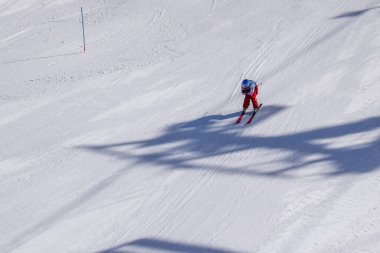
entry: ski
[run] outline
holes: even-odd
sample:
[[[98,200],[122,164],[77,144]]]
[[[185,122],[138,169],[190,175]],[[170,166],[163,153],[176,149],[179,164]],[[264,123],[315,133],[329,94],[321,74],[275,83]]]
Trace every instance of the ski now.
[[[252,121],[254,117],[260,108],[261,108],[262,104],[260,104],[257,110],[253,112],[253,114],[252,115],[246,123],[246,125],[250,124]]]
[[[239,124],[242,120],[245,113],[242,113],[237,120],[235,124]]]

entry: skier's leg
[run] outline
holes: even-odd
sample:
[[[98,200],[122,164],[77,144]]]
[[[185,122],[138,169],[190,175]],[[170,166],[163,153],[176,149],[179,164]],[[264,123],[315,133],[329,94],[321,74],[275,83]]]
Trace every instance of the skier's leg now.
[[[244,99],[243,108],[242,114],[244,114],[247,108],[249,107],[250,103],[250,97],[246,95]]]
[[[259,104],[257,100],[256,96],[252,96],[251,98],[254,109],[257,110],[259,108]]]

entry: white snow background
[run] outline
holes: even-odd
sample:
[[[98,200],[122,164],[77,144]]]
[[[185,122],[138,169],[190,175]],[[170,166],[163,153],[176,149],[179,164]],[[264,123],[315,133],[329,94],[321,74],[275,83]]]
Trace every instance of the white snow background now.
[[[380,2],[376,0],[317,1],[309,0],[79,0],[0,0],[0,252],[99,253],[150,252],[199,253],[276,252],[380,252]],[[251,125],[233,125],[243,106],[239,83],[245,78],[263,82],[257,99],[264,104]],[[83,54],[80,6],[84,8],[87,49]]]

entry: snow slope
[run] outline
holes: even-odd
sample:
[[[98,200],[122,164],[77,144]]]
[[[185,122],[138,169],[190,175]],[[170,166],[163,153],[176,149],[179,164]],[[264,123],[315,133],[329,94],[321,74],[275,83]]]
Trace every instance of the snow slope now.
[[[380,3],[376,0],[319,1],[187,0],[124,1],[120,0],[0,0],[0,252],[101,252],[105,253],[138,252],[234,253],[241,252],[380,252],[380,87]],[[258,98],[264,104],[251,126],[233,125],[243,104],[239,86],[243,77],[263,81]],[[83,55],[81,45],[80,6],[85,10],[87,52]]]

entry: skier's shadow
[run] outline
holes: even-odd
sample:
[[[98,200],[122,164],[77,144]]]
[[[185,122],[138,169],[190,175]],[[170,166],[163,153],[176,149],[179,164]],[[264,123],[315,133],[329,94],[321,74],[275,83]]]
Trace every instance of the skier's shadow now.
[[[176,128],[196,127],[200,127],[202,128],[211,126],[213,124],[217,123],[218,121],[222,121],[229,120],[229,123],[233,124],[237,119],[241,112],[234,112],[236,113],[213,115],[206,115],[196,120],[173,126]],[[259,117],[255,117],[260,120],[255,120],[255,125],[256,125],[261,123],[265,121],[267,118],[272,117],[284,110],[287,107],[276,105],[266,105],[268,106],[263,106],[260,110]],[[252,115],[253,111],[249,109],[248,108],[246,115],[247,118]],[[240,123],[244,123],[243,121]]]
[[[219,173],[255,176],[288,176],[289,172],[299,170],[309,166],[326,162],[334,164],[333,169],[327,172],[326,175],[336,175],[348,173],[365,173],[380,167],[380,139],[378,135],[374,140],[359,144],[351,144],[346,141],[344,146],[339,145],[339,138],[357,134],[365,135],[370,132],[379,131],[380,127],[380,117],[374,117],[345,124],[320,128],[306,131],[274,136],[242,135],[246,128],[241,126],[235,127],[233,122],[240,113],[232,113],[224,115],[211,115],[202,117],[192,121],[171,125],[161,135],[149,139],[100,145],[85,145],[78,147],[80,148],[115,157],[125,160],[133,161],[138,164],[144,164],[168,169],[213,170]],[[246,151],[252,152],[257,149],[273,150],[275,155],[277,151],[288,155],[283,158],[282,166],[270,171],[260,170],[258,163],[243,167],[232,167],[217,165],[213,165],[208,162],[200,165],[199,160]],[[257,126],[285,109],[283,106],[268,106],[260,110],[253,124]],[[308,157],[315,157],[307,160]]]

